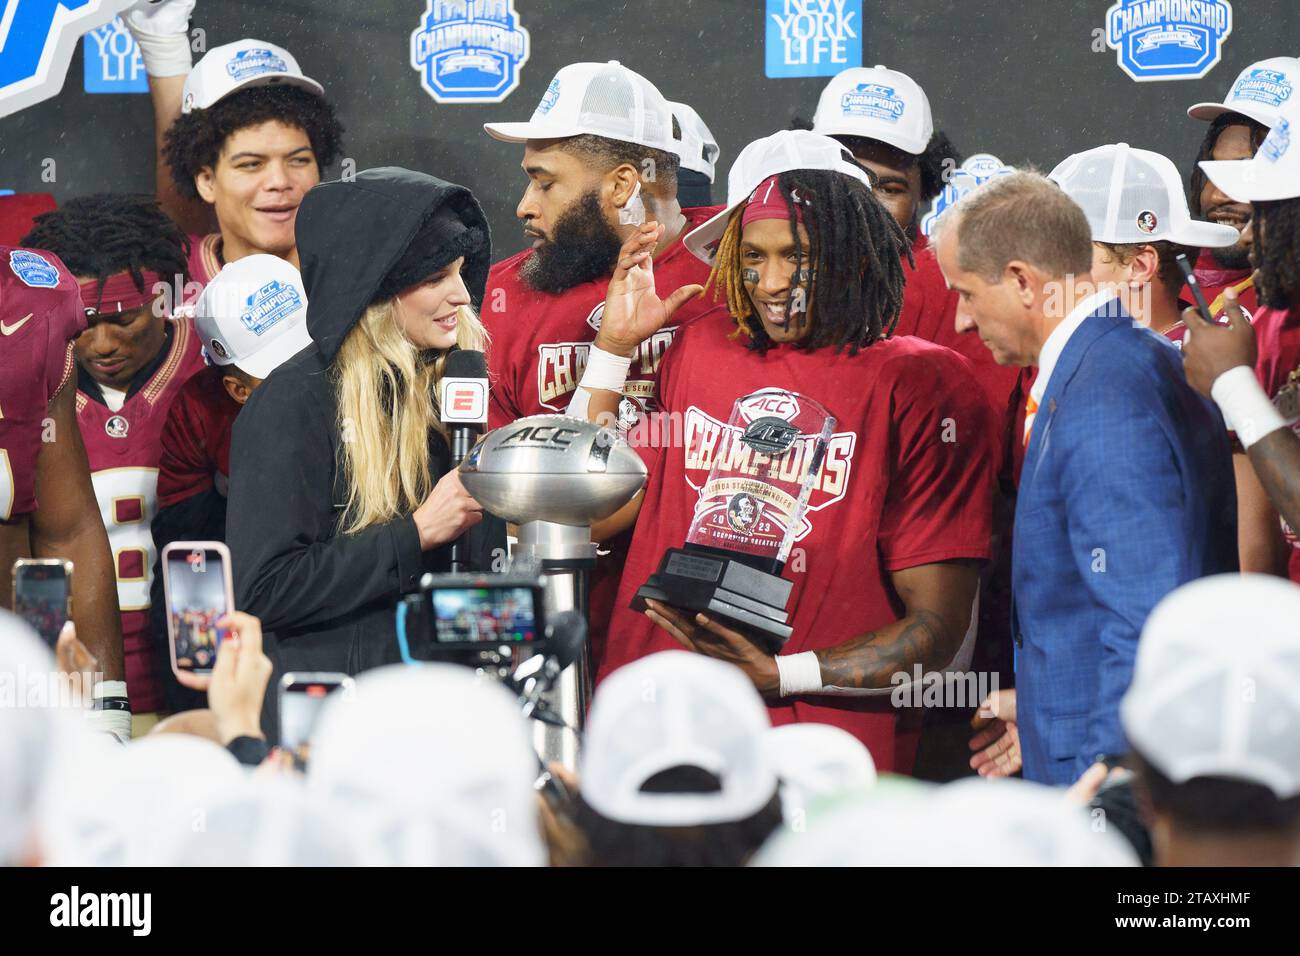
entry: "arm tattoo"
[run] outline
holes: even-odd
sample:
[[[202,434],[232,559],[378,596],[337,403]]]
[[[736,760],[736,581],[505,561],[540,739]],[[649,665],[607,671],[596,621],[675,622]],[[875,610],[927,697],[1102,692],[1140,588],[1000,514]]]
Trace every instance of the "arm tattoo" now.
[[[911,679],[913,666],[918,663],[926,670],[946,664],[953,651],[943,619],[936,613],[922,609],[885,628],[858,636],[838,645],[815,651],[820,664],[823,683],[830,686],[868,688],[888,688],[895,673],[902,670]]]
[[[1292,528],[1300,527],[1300,440],[1290,428],[1284,428],[1267,435],[1251,446],[1248,455],[1258,477],[1274,506]]]

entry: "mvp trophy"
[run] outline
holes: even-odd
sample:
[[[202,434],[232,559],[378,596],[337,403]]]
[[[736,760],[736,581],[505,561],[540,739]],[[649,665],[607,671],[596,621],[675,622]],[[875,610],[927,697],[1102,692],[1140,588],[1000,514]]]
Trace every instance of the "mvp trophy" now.
[[[804,528],[806,508],[836,422],[823,406],[803,395],[778,389],[763,389],[738,400],[713,452],[711,471],[700,493],[684,547],[667,550],[658,569],[637,592],[632,607],[643,611],[649,598],[682,609],[710,613],[736,626],[769,653],[777,653],[791,635],[786,607],[793,583],[780,576],[793,544]],[[700,432],[686,436],[689,443],[700,445]],[[688,460],[699,455],[699,448],[687,447]]]

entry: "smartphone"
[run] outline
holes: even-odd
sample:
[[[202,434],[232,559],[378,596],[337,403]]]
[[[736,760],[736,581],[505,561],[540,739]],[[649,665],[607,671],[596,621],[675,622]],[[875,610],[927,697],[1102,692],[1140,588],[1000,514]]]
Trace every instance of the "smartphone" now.
[[[13,566],[12,582],[13,596],[12,605],[14,613],[26,621],[53,651],[64,624],[71,618],[71,594],[73,563],[60,559],[18,559]]]
[[[278,688],[278,708],[281,746],[293,753],[299,762],[306,763],[310,744],[319,715],[328,697],[337,692],[351,694],[354,688],[354,680],[345,674],[334,672],[289,672],[281,678]]]
[[[161,559],[169,641],[173,671],[178,674],[182,671],[200,674],[210,673],[215,663],[219,641],[217,621],[234,609],[230,552],[224,543],[213,541],[177,541],[165,546]]]

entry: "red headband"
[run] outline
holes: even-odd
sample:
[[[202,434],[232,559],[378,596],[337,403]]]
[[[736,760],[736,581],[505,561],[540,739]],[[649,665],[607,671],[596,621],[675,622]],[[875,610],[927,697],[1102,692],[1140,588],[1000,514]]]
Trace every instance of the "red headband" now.
[[[790,208],[781,192],[778,176],[774,175],[764,180],[751,194],[742,216],[742,228],[753,221],[769,219],[789,220]],[[798,199],[793,205],[796,221],[801,224],[803,220],[802,204],[806,204],[806,200]]]
[[[145,269],[141,273],[143,281],[143,291],[136,287],[135,281],[128,270],[109,276],[101,285],[99,279],[89,279],[79,283],[81,298],[84,308],[103,314],[111,314],[132,311],[152,303],[159,294],[155,289],[160,284],[165,284],[161,274]]]

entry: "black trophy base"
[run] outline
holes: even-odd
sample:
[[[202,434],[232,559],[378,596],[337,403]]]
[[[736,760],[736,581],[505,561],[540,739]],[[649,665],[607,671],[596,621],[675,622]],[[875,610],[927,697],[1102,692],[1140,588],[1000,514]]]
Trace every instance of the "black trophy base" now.
[[[658,569],[637,592],[631,604],[632,610],[645,611],[648,598],[683,609],[709,613],[739,626],[742,632],[768,653],[777,654],[792,635],[785,606],[792,589],[792,582],[768,571],[760,570],[741,560],[717,551],[688,547],[667,550]]]

